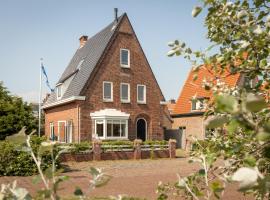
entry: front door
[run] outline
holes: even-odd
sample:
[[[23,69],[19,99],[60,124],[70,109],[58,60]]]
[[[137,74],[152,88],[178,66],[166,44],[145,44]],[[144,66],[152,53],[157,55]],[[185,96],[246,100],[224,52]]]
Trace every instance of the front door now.
[[[141,118],[142,119],[138,119],[137,122],[137,139],[141,139],[143,141],[147,140],[146,139],[147,129],[147,125],[146,120]]]

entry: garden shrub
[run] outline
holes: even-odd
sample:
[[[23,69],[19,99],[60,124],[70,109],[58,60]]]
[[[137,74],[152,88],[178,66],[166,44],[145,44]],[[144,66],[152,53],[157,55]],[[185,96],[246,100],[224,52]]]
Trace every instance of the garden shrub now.
[[[33,159],[29,153],[30,152],[23,151],[24,147],[24,145],[19,145],[10,141],[5,140],[0,142],[0,176],[30,176],[36,174],[38,171]],[[40,147],[42,141],[46,141],[44,137],[32,136],[31,138],[31,142],[32,148],[34,152],[36,155],[39,153],[42,159],[42,163],[41,168],[44,170],[50,167],[52,162],[51,157],[51,153],[47,151],[39,152]],[[57,161],[56,166],[56,167],[60,167],[59,161],[58,163]]]
[[[77,143],[73,143],[69,145],[71,148],[70,152],[73,153],[77,153],[91,150],[92,148],[92,143],[90,142],[84,141],[86,142]]]

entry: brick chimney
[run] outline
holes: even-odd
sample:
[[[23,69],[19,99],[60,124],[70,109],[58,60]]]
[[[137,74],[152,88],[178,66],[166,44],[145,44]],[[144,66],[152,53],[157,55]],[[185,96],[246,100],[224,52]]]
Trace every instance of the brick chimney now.
[[[80,47],[78,48],[82,48],[84,46],[88,39],[88,36],[84,35],[79,38],[80,43]]]

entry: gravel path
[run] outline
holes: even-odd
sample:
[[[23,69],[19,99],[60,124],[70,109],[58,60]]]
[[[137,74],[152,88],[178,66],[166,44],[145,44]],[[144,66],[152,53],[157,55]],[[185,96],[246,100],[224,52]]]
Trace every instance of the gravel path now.
[[[164,183],[171,182],[175,182],[177,178],[176,173],[181,176],[185,176],[195,171],[199,167],[195,165],[187,163],[187,159],[170,159],[148,160],[143,160],[137,161],[133,160],[115,161],[85,162],[76,163],[74,162],[66,163],[73,170],[64,174],[71,178],[60,186],[60,194],[64,196],[72,194],[76,186],[79,186],[83,191],[89,195],[97,197],[112,196],[110,195],[116,196],[120,194],[125,194],[131,196],[152,199],[156,199],[157,195],[155,191],[160,180]],[[89,184],[90,176],[88,172],[91,167],[101,168],[104,172],[112,177],[108,184],[100,188],[89,191]],[[7,183],[17,179],[19,185],[25,187],[32,193],[36,190],[41,188],[42,184],[33,184],[32,181],[33,177],[0,177],[0,183]],[[243,196],[236,191],[236,186],[235,185],[228,188],[225,192],[224,199],[234,200],[235,199],[239,200],[250,199]]]

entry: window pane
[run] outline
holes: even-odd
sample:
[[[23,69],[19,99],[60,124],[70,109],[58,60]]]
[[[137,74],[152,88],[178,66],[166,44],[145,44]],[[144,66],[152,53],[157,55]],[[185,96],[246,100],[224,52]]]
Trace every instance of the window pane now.
[[[112,137],[113,136],[112,133],[113,129],[112,131],[113,124],[111,120],[108,120],[107,123],[107,135],[108,137]]]
[[[111,83],[104,83],[104,99],[111,99]]]
[[[126,50],[121,50],[121,64],[126,65],[130,64],[128,62],[128,51]]]
[[[96,133],[99,137],[103,137],[104,133],[103,135],[103,121],[98,121],[97,119],[96,124]]]
[[[121,137],[125,137],[126,135],[126,121],[121,121]]]
[[[120,137],[120,121],[116,120],[114,121],[113,122],[113,136],[116,137]]]
[[[126,84],[122,84],[121,87],[121,99],[123,100],[127,100],[125,101],[129,100],[129,96],[128,98],[129,95],[128,92],[129,94],[128,89],[128,85]]]
[[[144,86],[138,86],[138,100],[143,102],[144,100],[145,102],[144,92],[144,88],[145,90]]]

